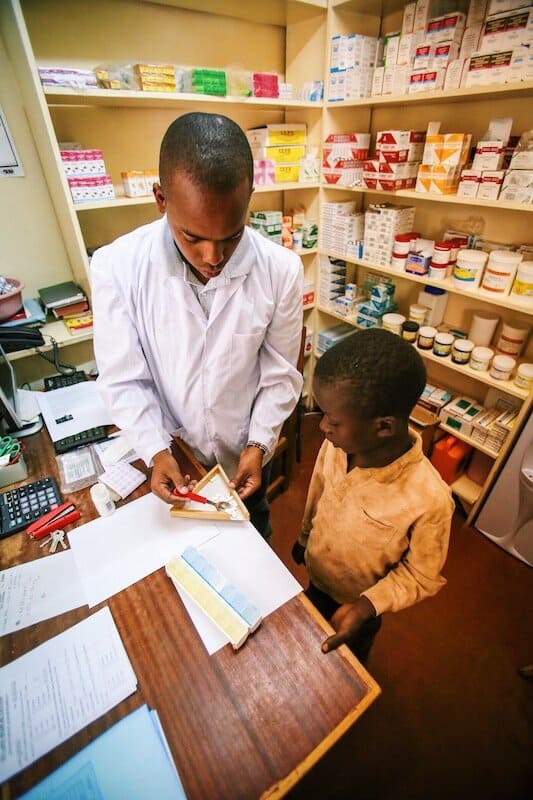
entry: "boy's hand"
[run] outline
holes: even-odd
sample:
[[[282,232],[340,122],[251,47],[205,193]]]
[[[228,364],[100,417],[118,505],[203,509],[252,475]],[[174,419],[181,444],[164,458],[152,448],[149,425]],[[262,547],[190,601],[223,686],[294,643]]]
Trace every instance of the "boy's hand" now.
[[[292,557],[296,564],[301,565],[305,563],[305,547],[297,540],[293,545],[291,553]]]
[[[341,605],[333,615],[330,621],[336,633],[328,638],[322,645],[322,652],[326,653],[336,649],[342,644],[349,644],[364,623],[377,615],[374,607],[370,601],[365,597],[361,596],[353,603],[345,604]]]

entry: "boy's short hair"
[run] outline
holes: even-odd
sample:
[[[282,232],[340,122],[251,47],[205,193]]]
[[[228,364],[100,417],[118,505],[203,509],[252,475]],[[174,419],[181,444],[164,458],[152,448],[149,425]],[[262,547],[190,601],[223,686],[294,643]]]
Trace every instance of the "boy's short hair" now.
[[[426,370],[422,358],[413,346],[398,335],[383,329],[371,328],[356,332],[326,351],[317,362],[314,375],[324,384],[348,383],[353,407],[358,416],[369,419],[385,416],[407,419],[412,409],[422,393],[426,383]]]
[[[223,115],[200,112],[191,112],[178,117],[168,128],[161,143],[159,165],[159,178],[163,190],[168,190],[176,171],[183,171],[196,185],[223,192],[233,190],[245,180],[249,180],[250,190],[253,185],[253,158],[249,142],[244,132],[234,121]]]

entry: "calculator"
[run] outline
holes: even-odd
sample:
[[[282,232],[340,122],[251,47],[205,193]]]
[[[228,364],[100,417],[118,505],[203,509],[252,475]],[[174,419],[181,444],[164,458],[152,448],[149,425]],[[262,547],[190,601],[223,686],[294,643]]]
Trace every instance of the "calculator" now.
[[[45,477],[36,481],[9,491],[0,493],[0,538],[13,534],[27,527],[32,522],[60,505],[62,501],[58,486],[53,477]]]
[[[61,374],[44,377],[44,390],[46,391],[53,390],[76,384],[87,380],[87,375],[82,371],[76,371],[70,374]]]

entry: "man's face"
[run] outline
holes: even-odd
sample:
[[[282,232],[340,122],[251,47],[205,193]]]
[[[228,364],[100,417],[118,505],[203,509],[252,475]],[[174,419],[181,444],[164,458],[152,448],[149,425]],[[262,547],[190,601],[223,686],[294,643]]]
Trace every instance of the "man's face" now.
[[[334,446],[342,449],[346,454],[364,456],[377,448],[379,444],[378,438],[375,434],[373,420],[365,419],[357,415],[349,398],[349,385],[341,383],[331,384],[322,383],[316,376],[313,380],[313,395],[323,415],[319,426],[325,436]]]
[[[158,185],[154,189],[154,195],[160,211],[167,214],[167,220],[177,246],[203,283],[219,275],[235,250],[243,234],[251,192],[247,179],[234,189],[225,193],[216,193],[194,183],[182,172],[176,172],[170,185],[165,192]]]

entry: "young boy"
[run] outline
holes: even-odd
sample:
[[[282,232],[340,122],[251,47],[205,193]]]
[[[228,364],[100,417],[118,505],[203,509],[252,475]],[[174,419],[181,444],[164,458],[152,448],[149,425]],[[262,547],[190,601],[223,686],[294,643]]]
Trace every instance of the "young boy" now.
[[[408,429],[409,414],[424,389],[426,378],[424,363],[415,348],[395,334],[382,329],[361,330],[327,351],[318,361],[313,380],[313,394],[323,416],[320,426],[326,439],[319,452],[309,487],[301,534],[292,551],[297,564],[305,562],[310,579],[307,595],[337,631],[322,644],[322,652],[329,652],[345,642],[364,663],[385,611],[398,611],[438,592],[446,582],[440,573],[446,559],[453,508],[450,489],[423,454],[419,435]]]

